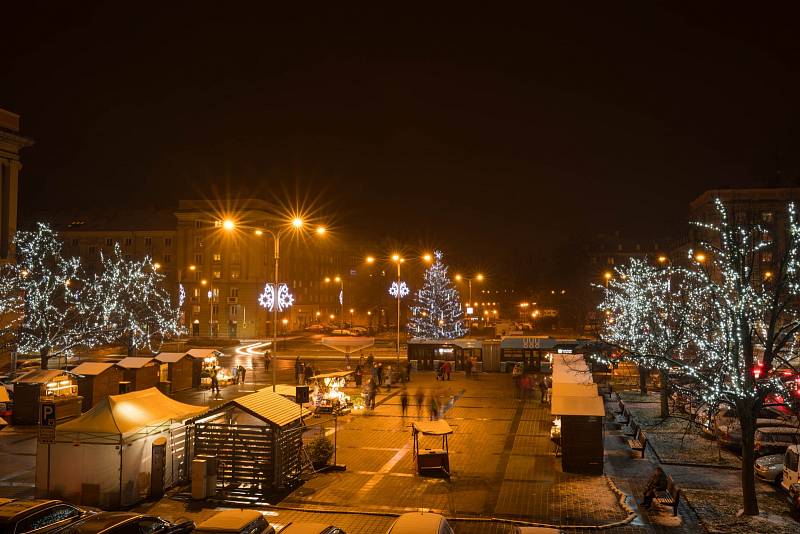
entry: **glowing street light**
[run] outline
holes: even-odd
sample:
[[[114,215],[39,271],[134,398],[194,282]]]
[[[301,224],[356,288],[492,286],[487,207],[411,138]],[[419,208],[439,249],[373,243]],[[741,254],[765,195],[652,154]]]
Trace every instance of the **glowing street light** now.
[[[292,226],[294,226],[294,228],[299,229],[303,227],[304,223],[303,219],[299,217],[295,217],[292,221]]]
[[[232,231],[234,230],[236,226],[234,221],[230,219],[225,219],[222,224],[222,227],[227,231]]]

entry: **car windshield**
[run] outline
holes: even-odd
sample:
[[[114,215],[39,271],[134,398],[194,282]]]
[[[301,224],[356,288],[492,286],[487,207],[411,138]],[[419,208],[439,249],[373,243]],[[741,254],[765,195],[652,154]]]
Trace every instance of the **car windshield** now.
[[[800,459],[800,455],[793,450],[787,450],[785,457],[785,468],[791,471],[798,471],[798,462]]]

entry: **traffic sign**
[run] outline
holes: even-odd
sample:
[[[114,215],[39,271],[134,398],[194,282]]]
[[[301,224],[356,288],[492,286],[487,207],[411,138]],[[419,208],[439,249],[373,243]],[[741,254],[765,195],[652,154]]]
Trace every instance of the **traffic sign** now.
[[[40,419],[38,439],[42,443],[55,443],[56,418],[56,412],[55,403],[51,401],[42,401],[40,404]]]

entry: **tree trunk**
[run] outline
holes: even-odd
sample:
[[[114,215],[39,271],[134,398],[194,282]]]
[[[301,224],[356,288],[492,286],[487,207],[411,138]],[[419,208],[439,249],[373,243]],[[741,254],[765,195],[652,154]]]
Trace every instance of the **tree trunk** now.
[[[133,343],[129,343],[128,346],[127,350],[127,354],[129,357],[133,357],[137,355],[137,351],[136,347]]]
[[[44,370],[48,369],[48,363],[50,358],[49,354],[50,350],[48,347],[43,347],[45,348],[40,349],[40,369]]]
[[[670,386],[668,372],[660,368],[659,375],[661,385],[660,398],[660,414],[661,418],[669,418],[669,399],[671,390]]]
[[[639,376],[639,380],[640,394],[645,397],[648,393],[647,381],[649,376],[650,369],[640,365],[638,366]]]
[[[755,420],[753,414],[753,407],[751,403],[743,402],[737,408],[739,413],[742,438],[742,474],[743,514],[748,515],[759,515],[759,510],[757,500],[755,485],[754,469],[755,455],[754,446]]]

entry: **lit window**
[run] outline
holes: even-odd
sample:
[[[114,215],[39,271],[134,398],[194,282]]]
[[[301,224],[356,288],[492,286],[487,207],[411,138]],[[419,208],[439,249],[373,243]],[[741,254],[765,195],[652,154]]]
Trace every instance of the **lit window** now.
[[[772,252],[766,251],[761,253],[761,259],[762,263],[771,263],[773,260]]]
[[[219,263],[222,261],[222,257],[221,253],[214,253],[212,257],[213,262],[218,263]]]
[[[231,287],[229,290],[229,296],[232,297],[238,297],[239,295],[239,289],[235,287]]]
[[[217,279],[221,279],[222,275],[222,272],[220,271],[213,271],[213,278],[219,280]]]
[[[762,215],[762,222],[768,224],[772,223],[774,220],[774,216],[773,212],[762,212],[761,217]]]
[[[170,248],[172,244],[172,238],[165,238],[164,241],[164,245],[166,248]]]
[[[240,271],[238,270],[232,270],[230,274],[230,278],[235,280],[240,278]]]
[[[200,265],[203,263],[203,255],[201,254],[196,254],[195,257],[195,264]]]
[[[192,308],[193,314],[198,315],[200,314],[200,305],[193,305]]]
[[[219,288],[213,288],[212,292],[214,299],[217,299],[219,296]]]
[[[113,239],[111,238],[106,238],[105,244],[107,245],[105,246],[113,246]]]
[[[152,238],[150,237],[146,237],[145,236],[144,241],[145,246],[149,246],[148,247],[152,245]]]

